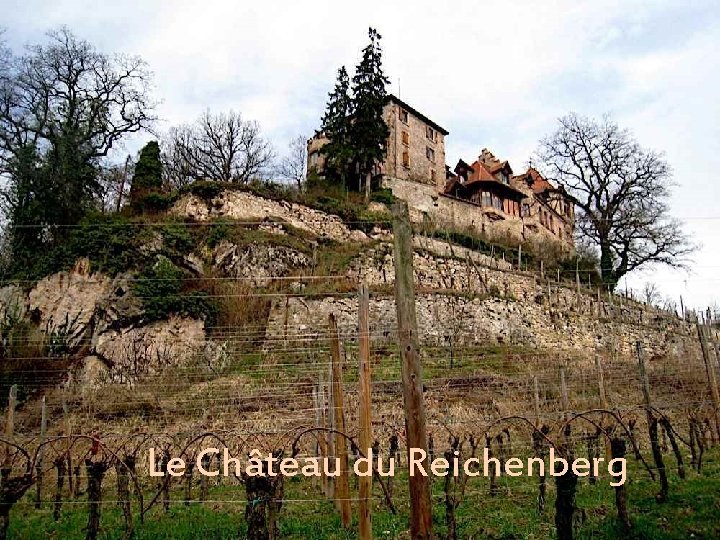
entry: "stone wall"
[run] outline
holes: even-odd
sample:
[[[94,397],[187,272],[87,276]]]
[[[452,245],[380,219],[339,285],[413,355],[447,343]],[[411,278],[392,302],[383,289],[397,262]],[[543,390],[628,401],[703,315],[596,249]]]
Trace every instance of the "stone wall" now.
[[[559,239],[544,227],[537,225],[537,216],[532,218],[533,227],[525,227],[521,218],[512,218],[493,220],[476,204],[440,194],[436,187],[412,181],[389,177],[384,177],[383,182],[385,187],[391,189],[395,196],[408,202],[411,220],[417,223],[431,222],[440,228],[472,232],[493,239],[505,241],[509,238],[514,242],[532,245],[552,245],[569,249]]]
[[[695,330],[692,326],[667,313],[616,297],[612,301],[582,289],[579,296],[574,286],[547,281],[534,274],[489,266],[460,253],[453,257],[438,256],[439,245],[427,250],[417,243],[414,259],[419,334],[423,343],[437,345],[447,344],[452,340],[455,345],[510,344],[555,351],[560,354],[591,358],[597,351],[611,349],[630,355],[637,340],[644,342],[650,354],[681,354],[684,347],[696,347]],[[265,334],[270,342],[288,339],[295,335],[326,333],[328,313],[335,313],[342,328],[349,334],[356,330],[357,302],[353,296],[317,299],[293,298],[273,305]],[[377,341],[394,341],[396,325],[394,300],[391,293],[394,280],[392,247],[388,244],[380,244],[358,258],[348,271],[349,279],[359,282],[363,279],[373,290],[370,313],[372,334]]]

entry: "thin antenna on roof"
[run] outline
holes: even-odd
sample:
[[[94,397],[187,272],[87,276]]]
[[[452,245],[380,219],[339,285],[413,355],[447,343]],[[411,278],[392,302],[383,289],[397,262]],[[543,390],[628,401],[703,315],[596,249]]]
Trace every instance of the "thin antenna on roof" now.
[[[400,78],[398,78],[398,99],[401,99],[401,91]]]

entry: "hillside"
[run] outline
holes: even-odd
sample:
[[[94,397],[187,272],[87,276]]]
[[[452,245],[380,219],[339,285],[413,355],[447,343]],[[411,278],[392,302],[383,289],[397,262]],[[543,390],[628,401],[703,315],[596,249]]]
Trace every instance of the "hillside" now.
[[[268,448],[306,426],[324,422],[333,334],[328,325],[330,313],[337,319],[344,374],[346,425],[351,437],[359,432],[357,286],[365,282],[371,290],[369,315],[372,359],[373,435],[382,450],[392,452],[404,430],[394,293],[394,270],[391,217],[384,201],[363,204],[329,197],[301,201],[276,192],[219,188],[211,183],[164,200],[162,212],[91,217],[73,231],[62,253],[46,253],[22,278],[0,289],[0,316],[3,322],[4,385],[18,384],[19,403],[14,430],[33,441],[40,429],[40,396],[46,396],[50,434],[94,434],[118,449],[139,437],[135,453],[154,440],[170,448],[188,434],[222,433]],[[586,284],[570,263],[528,252],[518,261],[516,248],[496,245],[464,233],[420,227],[413,240],[417,313],[429,431],[440,453],[448,437],[469,441],[497,430],[498,451],[528,452],[532,446],[521,429],[493,427],[504,418],[521,417],[549,424],[554,434],[567,412],[610,407],[633,427],[639,418],[643,397],[637,374],[636,343],[645,351],[655,404],[677,425],[698,421],[704,438],[711,432],[707,415],[708,391],[694,322]],[[581,448],[593,431],[585,425],[574,434]],[[606,395],[599,394],[598,365],[602,366]]]

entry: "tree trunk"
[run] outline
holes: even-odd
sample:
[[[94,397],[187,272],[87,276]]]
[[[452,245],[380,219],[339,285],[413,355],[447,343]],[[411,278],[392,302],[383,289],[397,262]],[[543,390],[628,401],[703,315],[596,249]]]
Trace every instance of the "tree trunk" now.
[[[664,502],[667,498],[669,487],[663,458],[658,439],[658,420],[648,411],[649,432],[650,442],[653,456],[659,476],[661,488],[657,498],[658,502]]]
[[[266,476],[248,476],[245,481],[247,504],[246,502],[245,519],[247,526],[247,540],[270,540],[270,533],[268,529],[267,510],[267,503],[272,494],[272,487],[270,478]]]
[[[660,419],[668,438],[677,462],[678,475],[681,479],[685,479],[686,477],[685,469],[682,454],[680,450],[673,432],[671,424],[667,418]]]
[[[118,500],[124,516],[126,530],[124,538],[128,539],[132,537],[134,528],[133,521],[129,483],[128,461],[132,460],[134,462],[133,456],[126,456],[122,463],[115,463],[117,482],[117,486]]]
[[[608,286],[611,291],[616,288],[619,278],[616,274],[613,267],[613,258],[611,249],[609,244],[601,242],[600,245],[600,268],[602,281]]]

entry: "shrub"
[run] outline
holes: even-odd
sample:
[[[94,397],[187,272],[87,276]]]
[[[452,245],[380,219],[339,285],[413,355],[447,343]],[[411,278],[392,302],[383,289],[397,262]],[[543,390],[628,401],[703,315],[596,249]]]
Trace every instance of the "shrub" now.
[[[210,248],[215,248],[221,241],[229,238],[232,232],[231,225],[228,221],[222,220],[218,220],[208,227],[206,243]]]
[[[178,200],[178,193],[176,192],[167,193],[149,192],[133,201],[132,206],[133,211],[137,213],[159,213],[167,210]]]
[[[147,320],[160,320],[165,319],[172,314],[184,314],[196,318],[213,321],[216,315],[216,307],[204,291],[189,291],[185,289],[187,273],[179,268],[166,257],[161,256],[155,265],[145,268],[138,274],[138,278],[133,284],[134,292],[141,301]]]
[[[227,184],[221,182],[211,181],[203,181],[196,181],[192,183],[183,190],[199,197],[204,200],[208,201],[214,198],[227,188]]]
[[[396,200],[396,198],[393,194],[391,189],[387,188],[383,188],[371,194],[371,201],[376,202],[382,203],[388,205],[392,205]]]
[[[194,244],[193,237],[189,228],[186,224],[182,222],[163,225],[162,230],[163,242],[165,247],[179,254],[186,254],[193,250]]]

